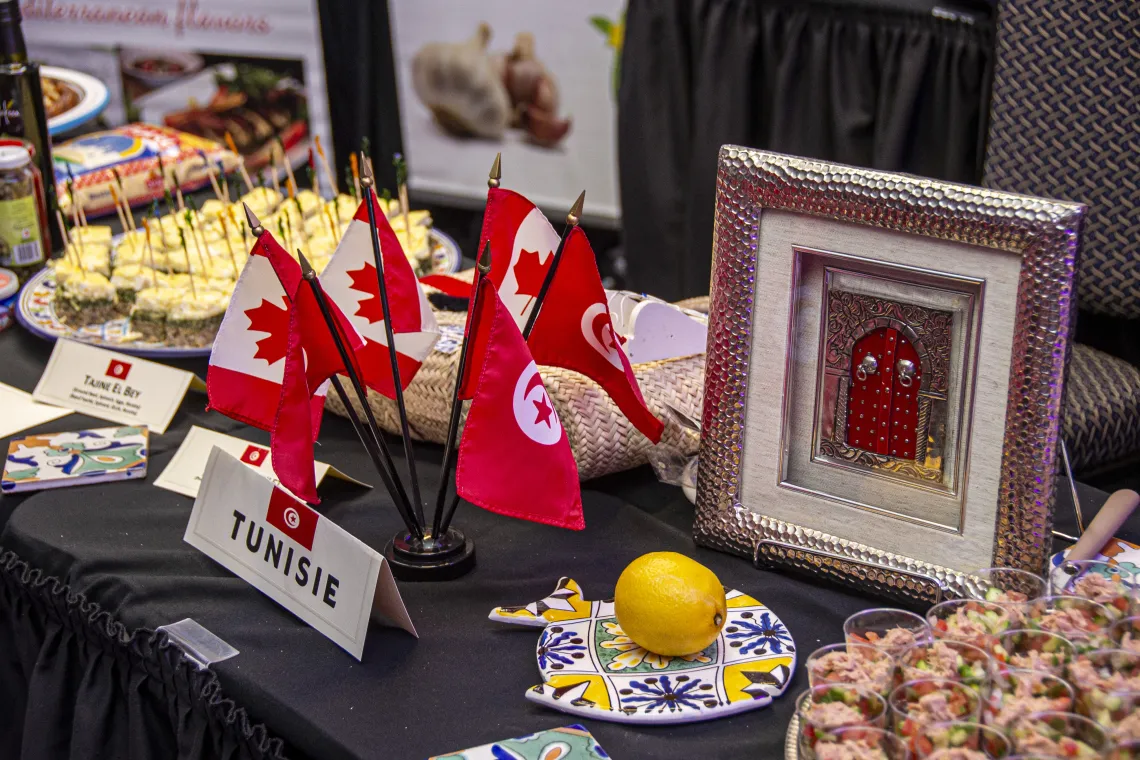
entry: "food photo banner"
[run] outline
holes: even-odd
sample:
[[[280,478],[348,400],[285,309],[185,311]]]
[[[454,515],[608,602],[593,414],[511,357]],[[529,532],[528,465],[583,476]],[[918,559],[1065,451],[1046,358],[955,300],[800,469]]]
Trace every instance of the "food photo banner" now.
[[[510,186],[544,208],[568,209],[584,186],[590,188],[586,216],[615,222],[620,216],[616,156],[616,92],[624,3],[619,0],[588,0],[571,4],[542,0],[526,3],[497,0],[460,4],[443,0],[389,0],[405,156],[409,167],[409,184],[414,191],[481,204],[486,195],[487,156],[501,151],[504,167],[509,167]]]
[[[58,69],[59,102],[47,116],[64,118],[63,130],[52,128],[53,134],[69,131],[102,112],[105,123],[112,126],[134,121],[162,124],[220,142],[229,131],[250,170],[266,165],[275,142],[280,140],[294,162],[304,159],[313,135],[320,136],[324,145],[332,146],[319,19],[315,0],[250,0],[238,4],[221,0],[86,0],[82,2],[26,0],[20,4],[30,57]],[[93,86],[84,74],[98,80]]]

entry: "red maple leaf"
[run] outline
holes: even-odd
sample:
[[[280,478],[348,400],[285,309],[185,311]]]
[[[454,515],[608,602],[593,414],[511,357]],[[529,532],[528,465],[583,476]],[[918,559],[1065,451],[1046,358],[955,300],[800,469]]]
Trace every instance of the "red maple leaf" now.
[[[260,305],[244,312],[250,321],[249,330],[268,333],[268,336],[257,341],[257,350],[253,358],[265,360],[270,366],[286,356],[289,319],[288,309],[264,299]]]
[[[370,296],[360,301],[355,315],[366,319],[371,323],[383,322],[383,311],[381,301],[379,297],[377,273],[374,264],[366,262],[360,270],[348,271],[352,281],[350,288]]]
[[[544,264],[540,261],[538,252],[524,249],[520,253],[519,257],[513,268],[517,284],[517,294],[526,296],[537,297],[553,259],[553,255],[548,256]]]

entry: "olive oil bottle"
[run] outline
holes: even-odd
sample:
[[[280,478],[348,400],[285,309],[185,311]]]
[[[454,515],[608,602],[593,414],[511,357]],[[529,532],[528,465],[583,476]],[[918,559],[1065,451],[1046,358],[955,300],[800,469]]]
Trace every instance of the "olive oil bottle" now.
[[[29,149],[41,177],[42,186],[36,190],[41,208],[43,231],[51,238],[51,246],[45,254],[64,247],[57,226],[47,221],[53,218],[57,207],[55,177],[39,65],[28,60],[27,49],[21,26],[21,17],[18,0],[0,0],[0,145],[21,142]]]

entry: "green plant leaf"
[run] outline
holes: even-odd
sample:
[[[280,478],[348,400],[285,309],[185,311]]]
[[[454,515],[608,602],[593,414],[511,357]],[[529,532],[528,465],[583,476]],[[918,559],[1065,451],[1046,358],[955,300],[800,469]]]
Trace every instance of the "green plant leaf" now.
[[[608,37],[612,30],[614,22],[602,16],[593,16],[589,18],[589,22],[598,30]]]

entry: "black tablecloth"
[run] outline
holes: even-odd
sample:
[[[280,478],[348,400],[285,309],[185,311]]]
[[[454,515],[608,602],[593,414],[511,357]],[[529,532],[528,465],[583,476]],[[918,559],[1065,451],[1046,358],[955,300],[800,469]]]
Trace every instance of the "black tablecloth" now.
[[[808,580],[756,570],[746,560],[695,547],[690,535],[692,509],[678,489],[661,486],[647,468],[587,483],[582,487],[587,530],[570,532],[496,516],[464,504],[455,522],[478,543],[478,566],[472,574],[450,583],[400,583],[401,592],[422,638],[372,625],[361,663],[181,540],[192,500],[152,486],[193,423],[264,442],[266,435],[204,410],[205,397],[191,392],[165,435],[153,435],[148,479],[0,498],[0,655],[0,758],[303,757],[420,758],[582,720],[526,702],[524,692],[539,681],[534,652],[538,630],[506,627],[486,620],[492,606],[529,602],[546,596],[562,574],[578,579],[590,599],[609,595],[623,566],[642,553],[657,550],[683,551],[713,569],[724,583],[762,599],[788,624],[802,657],[822,644],[841,640],[844,617],[876,601]],[[584,721],[613,758],[779,758],[794,695],[806,681],[800,669],[786,696],[769,708],[709,723],[653,728]],[[369,490],[323,485],[323,513],[377,549],[397,531],[400,522],[381,489]],[[152,629],[190,616],[241,651],[239,655],[198,674]],[[31,390],[51,348],[17,328],[0,335],[0,381]],[[324,424],[318,457],[369,483],[377,481],[348,424],[330,414]],[[429,494],[437,481],[439,448],[420,444],[421,476]],[[30,431],[71,430],[105,423],[76,414]],[[1099,506],[1103,493],[1084,492],[1085,508]],[[1063,516],[1072,511],[1062,489],[1058,509]],[[201,361],[183,366],[204,372]]]

